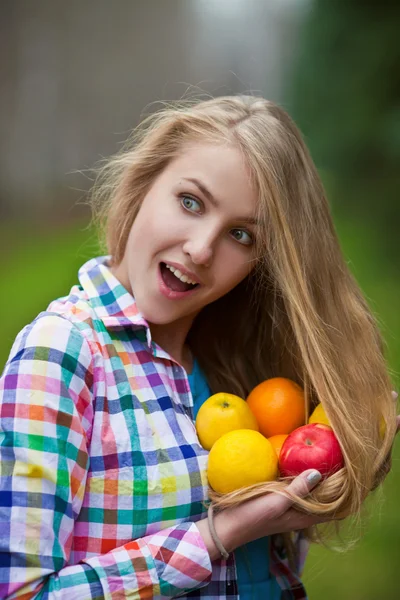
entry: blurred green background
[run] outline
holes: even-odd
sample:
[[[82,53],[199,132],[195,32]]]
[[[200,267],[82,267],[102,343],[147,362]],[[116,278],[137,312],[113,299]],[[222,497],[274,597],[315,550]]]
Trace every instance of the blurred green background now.
[[[2,119],[5,131],[1,144],[0,223],[2,315],[0,349],[0,364],[4,365],[16,333],[54,298],[66,294],[76,281],[77,270],[85,260],[99,253],[96,233],[89,223],[89,213],[82,203],[92,180],[84,171],[104,155],[115,152],[149,101],[177,98],[193,84],[215,95],[255,90],[287,107],[301,128],[325,183],[343,252],[377,318],[387,345],[387,357],[396,389],[400,388],[400,297],[398,232],[400,222],[399,193],[400,125],[400,46],[398,42],[400,12],[393,2],[295,1],[234,0],[230,3],[216,0],[135,3],[122,2],[49,3],[44,0],[37,2],[4,2],[2,6],[4,29],[3,43],[17,52],[5,71]],[[396,444],[392,470],[383,487],[384,502],[378,501],[380,492],[370,499],[362,541],[344,555],[315,545],[309,554],[304,577],[310,600],[396,600],[399,596],[397,586],[400,522],[396,505],[400,492],[400,444]]]

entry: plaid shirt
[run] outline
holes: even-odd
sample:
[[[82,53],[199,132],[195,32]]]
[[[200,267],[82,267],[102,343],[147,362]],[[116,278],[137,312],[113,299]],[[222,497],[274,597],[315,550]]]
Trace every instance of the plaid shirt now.
[[[148,325],[138,311],[134,299],[112,274],[104,257],[87,262],[79,272],[80,285],[74,286],[69,295],[54,302],[17,336],[1,380],[0,483],[0,598],[72,600],[167,598],[177,596],[211,600],[237,597],[234,554],[227,560],[211,561],[195,522],[206,516],[207,484],[206,470],[208,453],[199,444],[192,417],[192,400],[186,371],[152,340]],[[298,576],[290,571],[278,536],[273,536],[271,550],[271,569],[282,587],[282,599],[307,597]]]

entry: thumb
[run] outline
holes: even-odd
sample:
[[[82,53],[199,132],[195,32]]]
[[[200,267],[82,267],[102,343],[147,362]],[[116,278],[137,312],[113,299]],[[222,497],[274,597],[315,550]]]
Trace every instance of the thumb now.
[[[290,484],[287,489],[294,494],[300,497],[305,497],[320,481],[322,477],[321,473],[317,470],[313,469],[310,469],[303,472],[294,479]]]
[[[297,496],[302,498],[308,495],[308,494],[317,484],[322,478],[321,473],[314,469],[308,469],[299,475],[287,486],[286,490]],[[282,494],[272,493],[268,501],[269,503],[270,517],[276,517],[282,514],[292,507],[294,501],[292,498]]]

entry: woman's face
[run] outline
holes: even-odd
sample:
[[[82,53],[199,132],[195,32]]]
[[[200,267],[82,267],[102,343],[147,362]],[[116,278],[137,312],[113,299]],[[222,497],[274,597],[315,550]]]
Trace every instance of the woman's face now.
[[[144,199],[130,232],[124,256],[120,264],[113,271],[123,285],[134,295],[139,311],[150,324],[185,324],[188,330],[194,318],[203,307],[226,294],[244,279],[254,267],[254,242],[257,231],[255,220],[257,194],[250,182],[250,177],[241,152],[233,146],[204,143],[193,143],[184,146],[180,155],[171,162],[154,182]],[[187,293],[178,291],[182,284],[165,265],[170,265],[199,283]]]

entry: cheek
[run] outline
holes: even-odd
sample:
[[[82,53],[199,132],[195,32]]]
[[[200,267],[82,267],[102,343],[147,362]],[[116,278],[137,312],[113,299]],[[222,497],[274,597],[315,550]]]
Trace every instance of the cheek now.
[[[138,215],[134,223],[130,236],[130,250],[135,256],[142,254],[145,249],[157,243],[161,235],[159,222],[151,215],[147,212],[143,212]]]
[[[143,238],[157,245],[157,240],[165,239],[173,236],[174,233],[179,227],[180,222],[174,209],[172,201],[167,198],[162,199],[153,199],[148,203],[147,210],[143,213],[139,223],[140,231],[138,237]]]
[[[251,261],[251,253],[239,247],[238,249],[227,248],[227,251],[221,254],[216,271],[216,281],[218,286],[226,293],[232,289],[242,281],[253,269],[253,264]]]

